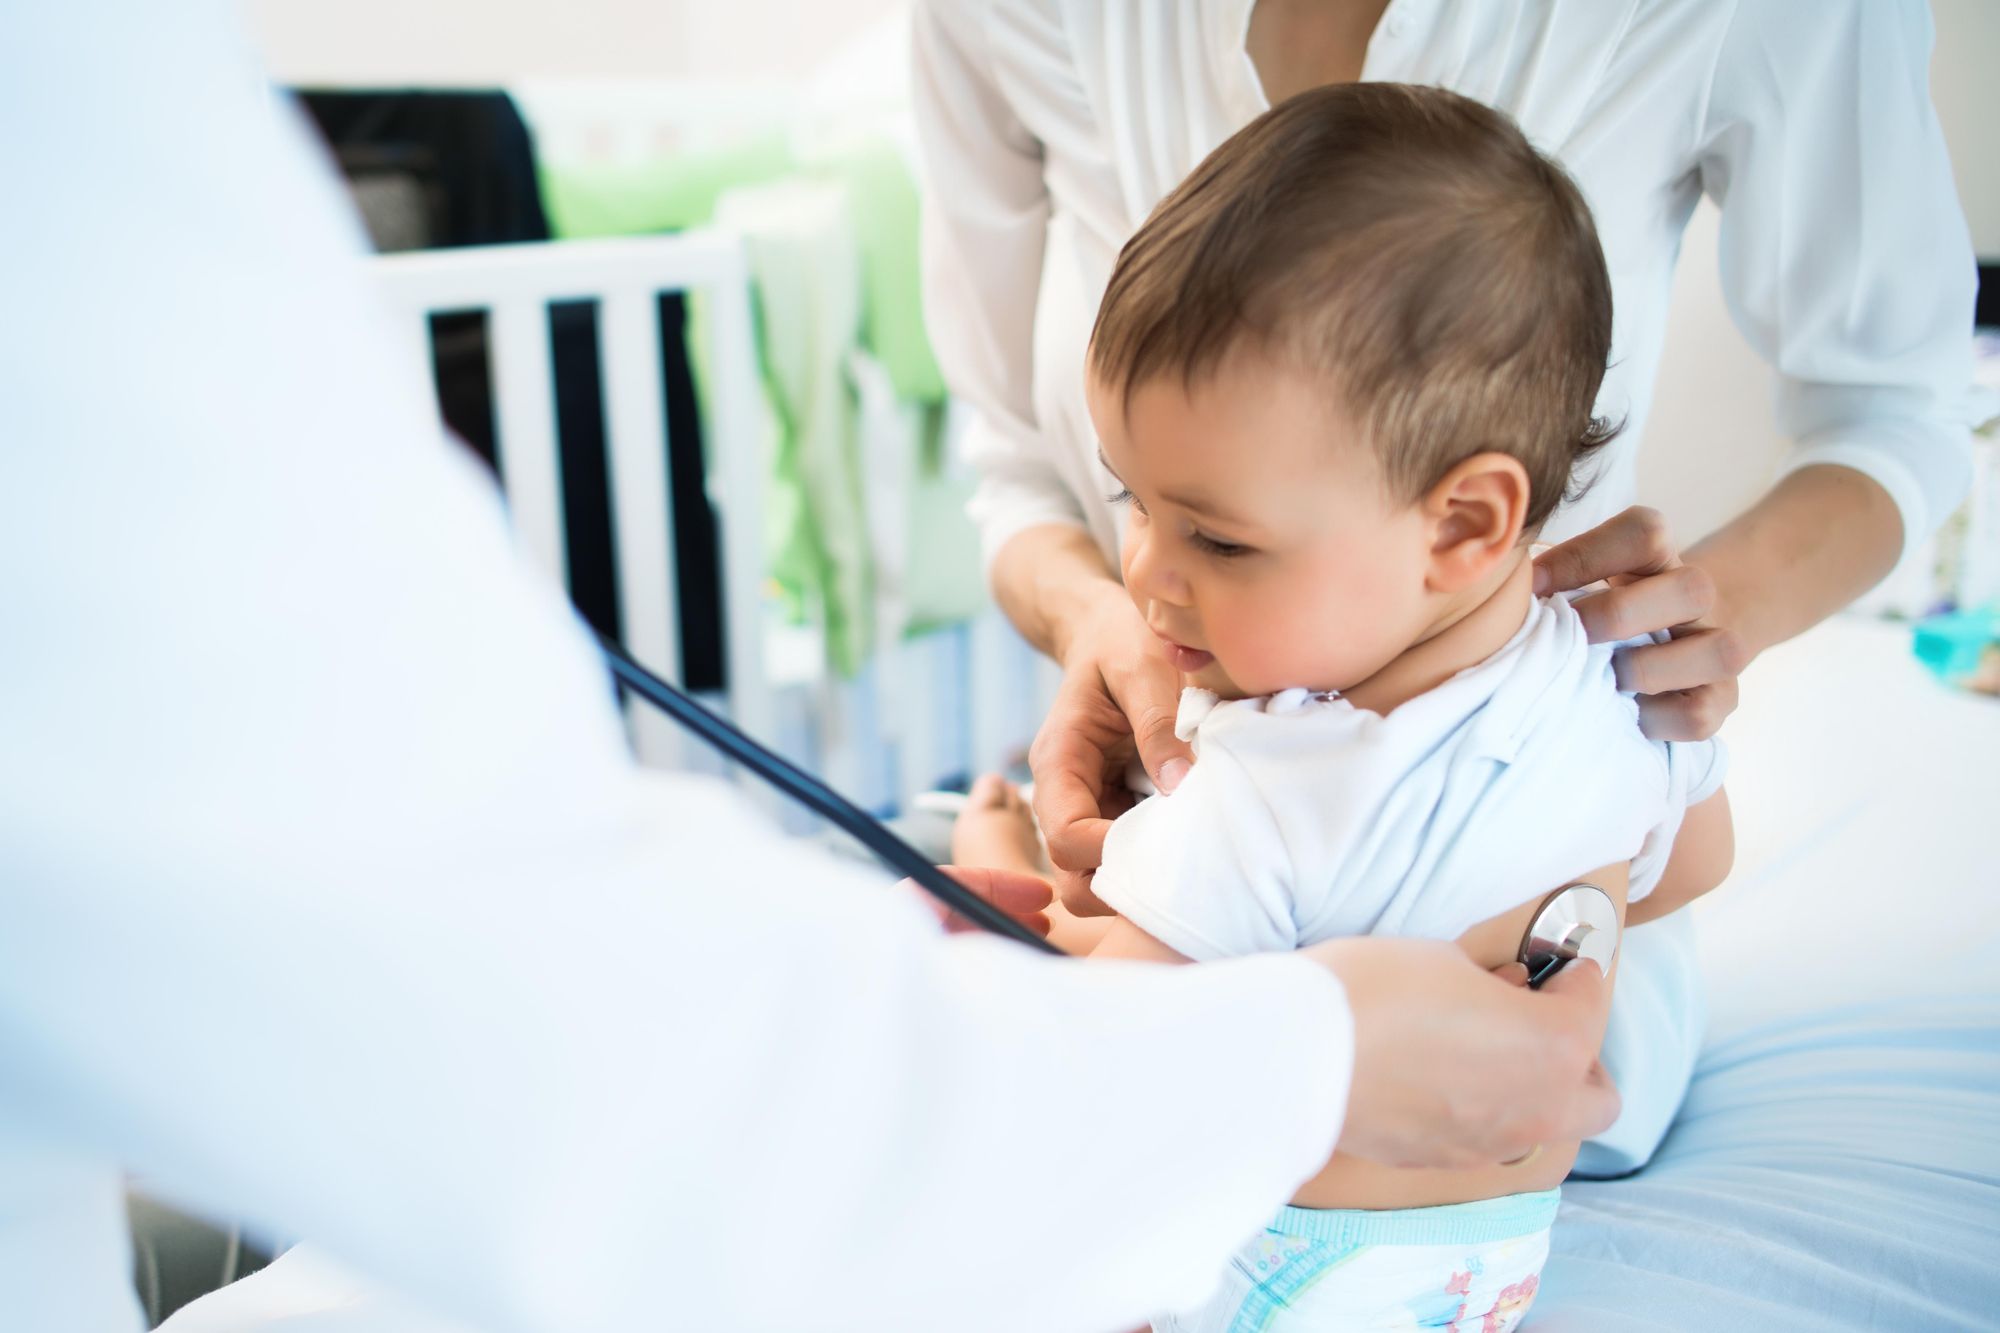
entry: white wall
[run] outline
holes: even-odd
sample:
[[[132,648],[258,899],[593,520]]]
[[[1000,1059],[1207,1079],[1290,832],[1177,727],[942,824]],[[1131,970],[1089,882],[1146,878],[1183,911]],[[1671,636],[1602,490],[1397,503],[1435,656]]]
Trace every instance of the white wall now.
[[[1978,252],[1989,260],[2000,261],[2000,0],[1932,0],[1938,40],[1932,67],[1932,92],[1953,157],[1960,191]]]
[[[616,76],[787,79],[801,74],[861,27],[899,7],[900,0],[247,0],[247,9],[275,79],[295,86],[373,85],[489,86],[528,77]]]

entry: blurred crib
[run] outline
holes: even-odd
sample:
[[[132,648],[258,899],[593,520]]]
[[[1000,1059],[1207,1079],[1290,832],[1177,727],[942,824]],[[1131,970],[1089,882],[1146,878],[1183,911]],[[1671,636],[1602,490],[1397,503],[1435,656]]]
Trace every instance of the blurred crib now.
[[[565,509],[551,357],[551,304],[585,302],[595,309],[618,617],[625,646],[659,675],[680,682],[682,655],[669,450],[703,445],[669,438],[662,377],[658,296],[671,292],[698,299],[706,312],[706,496],[715,513],[724,687],[711,701],[754,735],[815,770],[871,809],[892,814],[915,793],[1020,760],[1053,686],[1050,671],[991,608],[967,622],[884,642],[852,678],[835,678],[809,624],[790,623],[769,591],[761,520],[765,476],[759,423],[761,386],[748,273],[740,242],[717,230],[695,230],[669,236],[474,247],[379,256],[370,261],[385,293],[427,347],[440,315],[484,311],[499,475],[524,546],[553,577],[566,580]],[[718,765],[640,704],[628,715],[637,753],[652,766],[713,769]]]

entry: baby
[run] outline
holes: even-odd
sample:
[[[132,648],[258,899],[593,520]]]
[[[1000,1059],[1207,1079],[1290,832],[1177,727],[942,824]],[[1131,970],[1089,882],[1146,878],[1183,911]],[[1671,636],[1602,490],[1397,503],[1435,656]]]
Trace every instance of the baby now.
[[[1668,911],[1718,883],[1731,856],[1720,747],[1649,742],[1614,677],[1611,645],[1592,645],[1568,602],[1534,596],[1529,544],[1586,459],[1614,433],[1591,415],[1612,339],[1610,284],[1585,200],[1503,115],[1443,90],[1362,83],[1317,89],[1272,109],[1221,146],[1156,210],[1116,262],[1089,346],[1088,397],[1110,490],[1127,507],[1121,557],[1124,586],[1186,682],[1178,724],[1197,761],[1174,793],[1142,801],[1111,828],[1094,892],[1119,915],[1102,927],[1057,914],[1056,941],[1099,957],[1196,962],[1374,932],[1454,939],[1489,967],[1511,961],[1534,910],[1553,889],[1583,879],[1607,889],[1630,924]],[[1158,1330],[1514,1328],[1533,1300],[1572,1144],[1548,1144],[1517,1165],[1468,1171],[1400,1170],[1339,1156],[1237,1256],[1204,1306],[1159,1317]],[[991,782],[978,791],[958,860],[1020,860],[978,833],[978,818],[1019,808]]]

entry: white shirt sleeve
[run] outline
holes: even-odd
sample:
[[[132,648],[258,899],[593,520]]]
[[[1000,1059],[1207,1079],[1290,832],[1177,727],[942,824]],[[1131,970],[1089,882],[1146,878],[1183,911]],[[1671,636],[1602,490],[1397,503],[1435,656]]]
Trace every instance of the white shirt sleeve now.
[[[1700,804],[1716,794],[1724,784],[1730,764],[1730,754],[1725,742],[1718,736],[1703,741],[1670,743],[1669,762],[1685,772],[1685,792],[1683,804],[1688,807]],[[1676,779],[1674,786],[1681,786],[1680,780]]]
[[[1278,822],[1247,769],[1212,728],[1203,733],[1198,761],[1171,795],[1150,797],[1116,820],[1106,839],[1103,862],[1092,881],[1093,892],[1108,906],[1169,947],[1197,962],[1293,950],[1299,943],[1293,905],[1292,867]]]
[[[1661,748],[1665,764],[1666,788],[1659,805],[1660,819],[1647,833],[1640,848],[1629,861],[1628,902],[1635,904],[1649,897],[1664,876],[1687,811],[1713,796],[1722,789],[1729,767],[1729,750],[1719,737],[1701,741],[1665,743]]]
[[[1200,1297],[1220,1260],[1330,1152],[1344,1107],[1352,1036],[1338,983],[1295,957],[1195,969],[1084,967],[988,940],[949,941],[902,895],[777,836],[726,786],[636,769],[590,642],[556,591],[521,566],[490,484],[441,433],[410,341],[365,298],[353,224],[255,82],[227,5],[76,2],[11,10],[0,26],[0,123],[0,172],[14,201],[0,221],[9,270],[0,414],[0,856],[0,1151],[123,1164],[204,1207],[298,1236],[440,1312],[498,1327],[644,1328],[667,1316],[684,1328],[1107,1329]],[[1055,1107],[1119,1129],[1106,1143],[1033,1131]]]
[[[1721,206],[1720,260],[1725,297],[1738,326],[1779,375],[1779,426],[1799,442],[1786,470],[1831,463],[1861,471],[1887,489],[1902,513],[1905,550],[1923,541],[1960,501],[1970,481],[1969,429],[1983,409],[1973,384],[1970,339],[1977,272],[1944,141],[1927,91],[1932,22],[1921,0],[1741,0],[1722,46],[1700,135],[1699,168],[1704,188]]]
[[[1040,146],[1014,112],[990,64],[991,45],[982,29],[988,15],[980,0],[919,0],[914,17],[913,104],[923,163],[922,263],[927,331],[946,382],[969,411],[962,447],[980,479],[970,507],[988,564],[1011,537],[1028,527],[1050,524],[1086,526],[1077,498],[1062,479],[1053,442],[1038,425],[1033,386],[1034,329],[1050,207]]]

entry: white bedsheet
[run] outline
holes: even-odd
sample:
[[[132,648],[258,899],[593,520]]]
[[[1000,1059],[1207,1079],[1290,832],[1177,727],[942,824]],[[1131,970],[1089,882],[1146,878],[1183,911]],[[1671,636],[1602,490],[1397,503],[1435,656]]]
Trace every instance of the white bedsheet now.
[[[1690,1098],[1655,1163],[1629,1180],[1568,1185],[1534,1327],[1552,1332],[1699,1328],[1703,1333],[1820,1328],[1915,1330],[2000,1327],[2000,868],[2000,704],[1939,687],[1909,656],[1907,628],[1837,620],[1767,655],[1745,677],[1743,710],[1727,731],[1736,757],[1729,784],[1740,836],[1737,868],[1728,885],[1696,908],[1713,1018]]]

